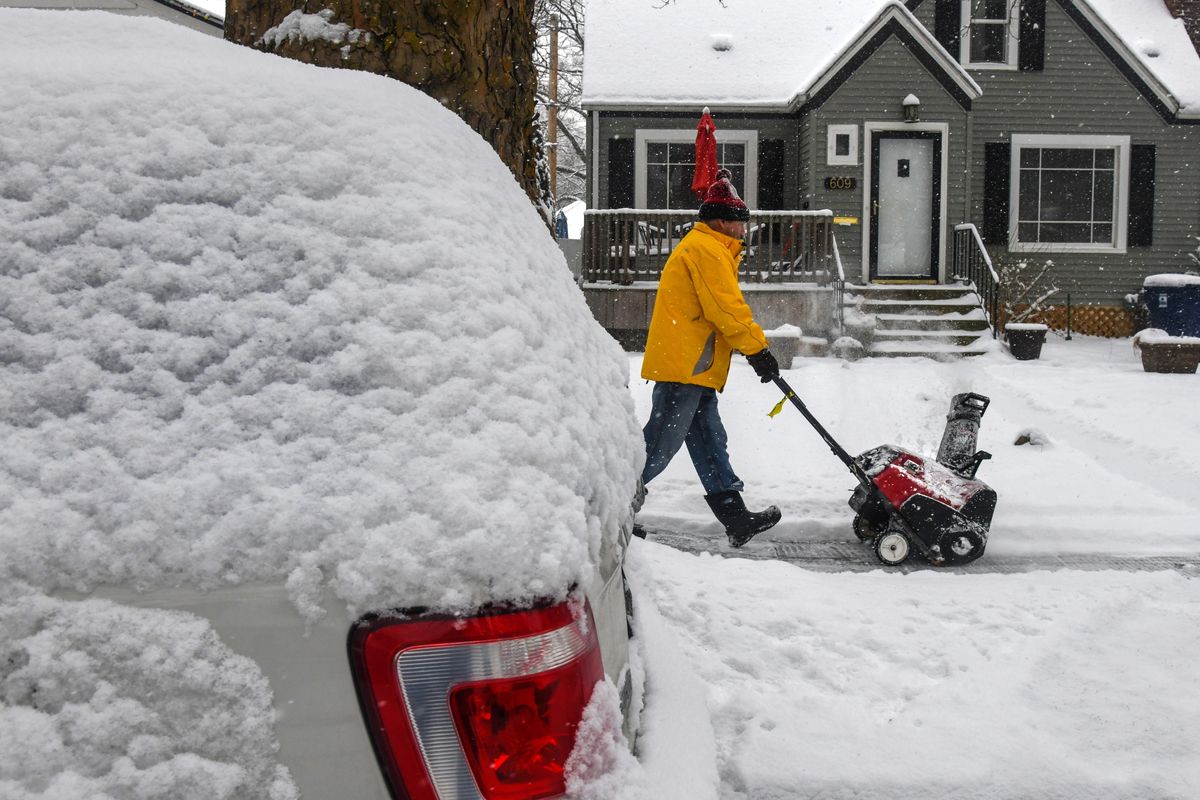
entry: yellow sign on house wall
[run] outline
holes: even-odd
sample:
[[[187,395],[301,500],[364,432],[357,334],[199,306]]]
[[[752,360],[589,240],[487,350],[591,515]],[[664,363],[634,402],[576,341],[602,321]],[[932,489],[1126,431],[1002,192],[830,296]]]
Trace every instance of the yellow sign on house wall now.
[[[834,225],[850,226],[859,224],[859,217],[841,216],[835,216],[833,220]]]

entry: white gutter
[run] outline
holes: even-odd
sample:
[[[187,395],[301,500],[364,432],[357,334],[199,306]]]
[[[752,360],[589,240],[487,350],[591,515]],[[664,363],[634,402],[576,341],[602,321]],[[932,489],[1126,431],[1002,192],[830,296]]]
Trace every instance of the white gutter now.
[[[714,114],[781,112],[790,112],[796,109],[788,102],[765,101],[761,103],[747,103],[723,104],[704,98],[689,98],[683,99],[676,97],[667,99],[648,97],[646,98],[624,98],[597,101],[585,100],[580,107],[586,111],[602,110],[607,111],[645,113],[649,107],[655,110],[675,110],[692,112],[707,105]]]
[[[592,110],[592,167],[591,171],[592,179],[592,196],[591,209],[599,208],[600,204],[599,199],[599,158],[600,136],[599,130],[600,124],[600,118],[599,111]]]

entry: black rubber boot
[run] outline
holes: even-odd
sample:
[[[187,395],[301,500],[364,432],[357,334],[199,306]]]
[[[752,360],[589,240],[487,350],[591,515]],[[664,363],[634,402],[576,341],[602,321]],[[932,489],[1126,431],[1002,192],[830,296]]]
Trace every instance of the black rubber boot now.
[[[741,547],[755,535],[776,525],[781,520],[781,511],[773,505],[760,512],[752,512],[747,509],[739,492],[733,490],[705,495],[705,498],[714,514],[725,527],[730,546]]]

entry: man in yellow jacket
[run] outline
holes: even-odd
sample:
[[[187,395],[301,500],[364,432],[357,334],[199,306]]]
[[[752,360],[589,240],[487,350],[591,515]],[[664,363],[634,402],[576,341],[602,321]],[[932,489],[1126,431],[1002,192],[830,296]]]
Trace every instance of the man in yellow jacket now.
[[[738,285],[738,266],[750,211],[731,184],[729,171],[721,170],[699,209],[699,221],[673,250],[661,275],[643,361],[642,378],[655,381],[652,414],[643,431],[648,455],[641,479],[647,484],[664,469],[685,442],[713,513],[724,526],[731,546],[740,547],[756,534],[775,525],[782,516],[774,505],[761,512],[749,512],[740,496],[744,485],[729,464],[726,433],[717,410],[717,393],[725,387],[733,349],[742,352],[765,384],[779,375],[779,369],[763,331],[755,321]]]

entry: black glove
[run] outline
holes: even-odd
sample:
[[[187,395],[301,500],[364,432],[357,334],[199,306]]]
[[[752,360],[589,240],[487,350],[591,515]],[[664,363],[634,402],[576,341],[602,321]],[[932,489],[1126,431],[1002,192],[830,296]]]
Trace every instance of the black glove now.
[[[760,378],[762,383],[767,383],[781,376],[776,358],[769,350],[765,348],[759,352],[745,357]]]

